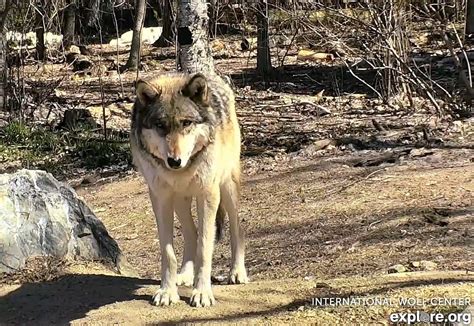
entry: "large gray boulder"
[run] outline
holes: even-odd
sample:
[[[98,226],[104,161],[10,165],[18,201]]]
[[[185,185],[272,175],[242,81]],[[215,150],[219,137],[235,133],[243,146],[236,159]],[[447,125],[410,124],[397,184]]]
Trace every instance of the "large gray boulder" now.
[[[50,256],[69,259],[98,260],[111,263],[122,273],[131,274],[128,265],[123,257],[116,241],[110,237],[103,224],[77,195],[73,189],[59,182],[50,174],[43,171],[22,170],[12,174],[0,174],[0,272],[14,272],[21,269],[29,257]]]

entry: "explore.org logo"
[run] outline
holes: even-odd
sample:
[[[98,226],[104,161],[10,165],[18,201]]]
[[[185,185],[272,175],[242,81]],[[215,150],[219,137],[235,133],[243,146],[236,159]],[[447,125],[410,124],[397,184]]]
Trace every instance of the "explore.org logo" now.
[[[442,313],[438,312],[432,313],[428,313],[421,311],[417,311],[413,312],[406,312],[394,313],[390,314],[389,318],[390,322],[395,323],[401,323],[410,325],[416,323],[429,323],[444,324],[448,323],[451,324],[455,323],[463,325],[471,325],[472,319],[472,315],[468,312],[454,313]]]

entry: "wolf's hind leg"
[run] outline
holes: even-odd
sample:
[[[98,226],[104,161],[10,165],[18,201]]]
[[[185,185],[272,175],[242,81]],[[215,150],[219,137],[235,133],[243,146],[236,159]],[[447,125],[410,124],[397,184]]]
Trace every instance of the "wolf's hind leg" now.
[[[230,275],[228,280],[230,284],[235,284],[248,283],[249,279],[248,279],[244,261],[245,251],[245,246],[243,230],[241,228],[238,214],[239,204],[239,186],[237,182],[231,178],[221,186],[221,194],[224,207],[228,214],[229,218],[231,241],[232,258]]]
[[[193,286],[194,277],[194,261],[196,253],[197,235],[196,227],[193,220],[191,212],[192,197],[179,197],[175,199],[175,211],[181,224],[184,240],[184,250],[183,259],[180,272],[177,276],[177,285]]]

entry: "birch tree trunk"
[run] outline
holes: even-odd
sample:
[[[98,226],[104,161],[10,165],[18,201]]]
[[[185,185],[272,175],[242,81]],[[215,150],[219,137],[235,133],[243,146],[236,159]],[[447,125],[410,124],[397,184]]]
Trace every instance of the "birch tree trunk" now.
[[[183,72],[190,73],[200,72],[204,74],[210,74],[214,73],[214,64],[209,45],[209,39],[208,28],[209,24],[207,0],[179,0],[178,4],[177,23],[178,55],[178,65]]]
[[[129,57],[126,66],[129,69],[136,69],[138,68],[141,46],[141,34],[145,16],[146,8],[146,0],[135,0],[135,24],[133,30],[132,42]]]
[[[3,110],[5,107],[5,103],[6,95],[5,88],[7,80],[6,69],[5,55],[6,45],[5,32],[4,27],[6,18],[9,8],[9,0],[0,0],[0,110]]]

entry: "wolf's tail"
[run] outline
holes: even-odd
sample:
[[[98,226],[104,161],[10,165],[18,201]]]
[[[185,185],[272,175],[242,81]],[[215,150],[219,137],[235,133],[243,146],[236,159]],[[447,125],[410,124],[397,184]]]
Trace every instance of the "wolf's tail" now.
[[[223,238],[224,232],[225,218],[226,212],[221,201],[218,208],[216,216],[216,242],[218,242]]]

